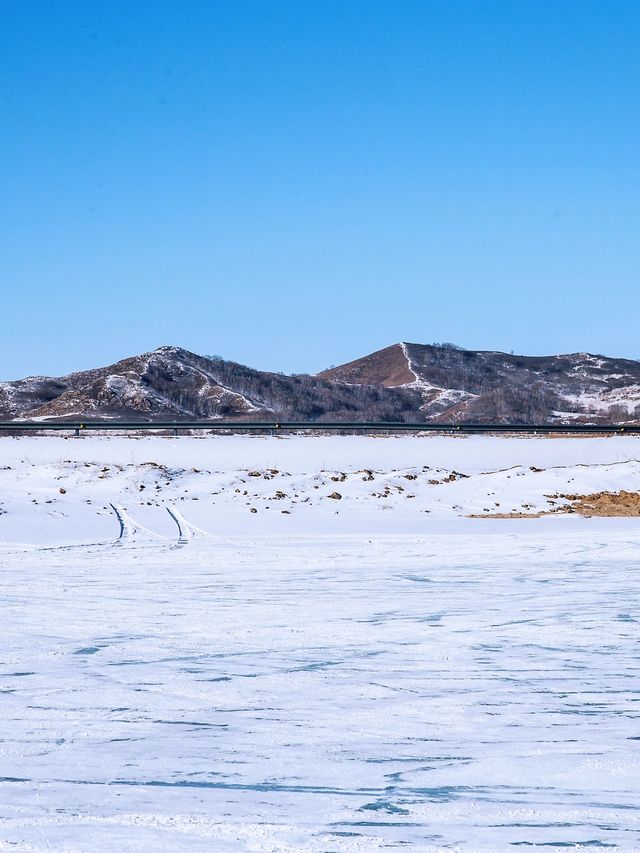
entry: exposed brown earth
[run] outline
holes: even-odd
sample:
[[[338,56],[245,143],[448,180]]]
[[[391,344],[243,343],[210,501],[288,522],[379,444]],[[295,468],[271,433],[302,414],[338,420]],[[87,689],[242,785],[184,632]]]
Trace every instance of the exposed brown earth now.
[[[528,512],[490,513],[470,514],[468,518],[486,518],[499,519],[522,518],[539,518],[543,516],[559,514],[571,514],[575,513],[587,517],[640,517],[640,493],[622,490],[618,492],[609,492],[603,491],[587,495],[567,494],[547,495],[548,500],[566,499],[572,503],[530,513]]]
[[[318,376],[333,382],[379,385],[387,387],[396,387],[405,385],[415,381],[415,376],[410,369],[401,344],[395,344],[374,353],[337,367],[322,371]]]
[[[565,498],[573,502],[569,507],[561,507],[558,512],[576,512],[585,516],[618,517],[640,517],[640,493],[622,490],[618,492],[600,492],[589,495],[565,495]]]

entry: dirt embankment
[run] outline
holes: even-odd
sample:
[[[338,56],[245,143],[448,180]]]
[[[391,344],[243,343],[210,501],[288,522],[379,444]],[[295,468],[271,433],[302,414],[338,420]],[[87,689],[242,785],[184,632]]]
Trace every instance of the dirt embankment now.
[[[559,500],[566,500],[571,502],[557,506],[552,506],[548,509],[533,512],[487,513],[470,515],[471,518],[491,518],[495,519],[522,518],[536,518],[556,514],[570,514],[574,513],[587,517],[595,516],[602,517],[640,517],[640,493],[622,490],[618,492],[608,492],[604,491],[586,495],[572,494],[555,494],[546,496],[551,504]]]
[[[574,512],[587,516],[600,516],[604,517],[615,516],[627,517],[640,516],[640,493],[622,490],[618,492],[599,492],[588,495],[573,495],[567,494],[563,497],[572,503],[568,506],[559,507],[558,512]]]

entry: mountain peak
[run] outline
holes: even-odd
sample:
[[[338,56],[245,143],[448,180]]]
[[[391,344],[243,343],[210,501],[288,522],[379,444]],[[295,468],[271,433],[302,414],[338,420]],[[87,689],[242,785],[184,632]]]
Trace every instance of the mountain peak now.
[[[163,345],[154,349],[150,354],[156,355],[173,356],[180,356],[184,354],[188,354],[197,357],[195,353],[192,353],[180,347],[172,345]]]

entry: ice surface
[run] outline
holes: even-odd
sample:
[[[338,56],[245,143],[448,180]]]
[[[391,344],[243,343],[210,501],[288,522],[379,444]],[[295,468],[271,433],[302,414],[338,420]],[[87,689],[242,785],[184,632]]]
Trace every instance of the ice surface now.
[[[372,484],[354,479],[351,510],[338,517],[319,499],[290,530],[279,512],[270,525],[223,502],[195,511],[221,484],[261,463],[298,477],[309,494],[320,469],[349,473],[368,464],[372,447],[379,447],[378,471],[408,470],[429,455],[430,466],[481,473],[504,465],[571,465],[573,479],[630,476],[636,443],[522,442],[519,446],[476,443],[484,458],[475,460],[468,441],[423,445],[381,440],[343,445],[310,445],[306,459],[302,442],[231,442],[227,461],[188,474],[197,453],[219,453],[221,444],[150,442],[11,442],[4,445],[1,529],[11,532],[0,547],[3,635],[0,664],[0,849],[24,851],[262,851],[489,850],[575,847],[640,850],[638,795],[640,736],[638,520],[558,518],[493,522],[462,519],[446,506],[435,518],[410,509],[416,501],[396,501],[384,512],[357,495]],[[133,499],[141,484],[154,485],[154,469],[138,467],[150,460],[175,472],[147,513]],[[376,527],[390,516],[404,532],[396,535]],[[63,525],[68,542],[49,536],[56,523]],[[471,486],[472,477],[433,489]],[[265,489],[281,482],[255,478]]]

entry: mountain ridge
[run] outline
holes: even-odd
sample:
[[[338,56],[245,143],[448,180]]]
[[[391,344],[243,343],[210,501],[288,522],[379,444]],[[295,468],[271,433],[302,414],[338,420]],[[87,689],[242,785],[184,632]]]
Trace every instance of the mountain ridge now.
[[[570,353],[548,356],[525,356],[491,350],[467,350],[451,344],[424,344],[401,342],[315,374],[285,374],[259,370],[217,357],[199,355],[180,347],[165,345],[107,366],[78,371],[60,377],[34,376],[0,383],[0,419],[37,420],[83,418],[151,420],[160,418],[197,419],[367,420],[433,422],[600,422],[633,423],[640,420],[640,361],[585,353]]]

